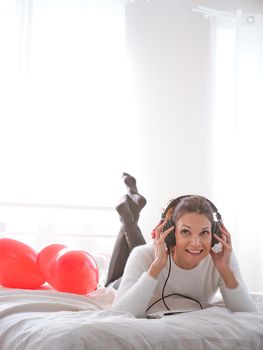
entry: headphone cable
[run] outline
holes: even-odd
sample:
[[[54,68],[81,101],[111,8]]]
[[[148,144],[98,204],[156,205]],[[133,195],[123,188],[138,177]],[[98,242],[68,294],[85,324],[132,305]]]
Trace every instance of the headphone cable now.
[[[177,293],[173,293],[169,294],[165,296],[164,297],[165,298],[167,298],[171,296],[175,296],[174,295],[182,297],[187,299],[192,300],[199,304],[201,310],[202,308],[203,310],[203,307],[200,301],[198,301],[198,300],[188,296]],[[161,300],[163,300],[163,297],[161,297],[162,298],[160,298],[154,302],[147,308],[146,312],[150,310],[149,309]],[[170,308],[169,311],[171,311]]]
[[[165,297],[164,294],[166,285],[170,275],[171,269],[171,260],[170,247],[168,247],[168,251],[169,265],[168,273],[164,284],[163,286],[162,293],[162,298],[161,298],[163,302],[164,306],[165,304],[166,309],[170,311],[170,309],[167,305],[165,301]],[[148,309],[147,310],[148,312]]]
[[[162,297],[157,300],[150,305],[146,310],[146,312],[153,306],[162,299],[163,303],[168,311],[172,311],[171,310],[167,305],[164,299],[174,295],[182,297],[187,299],[192,300],[198,303],[200,307],[200,309],[203,309],[203,307],[200,301],[191,297],[187,296],[177,293],[172,293],[168,295],[165,296],[164,294],[166,285],[170,275],[171,269],[171,261],[170,246],[168,249],[169,267],[167,276],[165,282],[163,286],[162,293]]]

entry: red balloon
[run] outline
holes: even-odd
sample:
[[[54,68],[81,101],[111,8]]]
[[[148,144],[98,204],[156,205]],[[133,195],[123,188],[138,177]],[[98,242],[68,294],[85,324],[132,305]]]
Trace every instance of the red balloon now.
[[[37,256],[36,251],[27,245],[23,243],[13,239],[6,238],[2,238],[0,241],[0,284],[5,287],[27,289],[34,289],[40,287],[45,281],[37,266],[36,260]]]
[[[59,291],[80,294],[84,295],[96,289],[98,284],[99,277],[99,273],[97,265],[94,259],[90,254],[85,251],[77,250],[70,250],[66,248],[60,251],[53,262],[50,266],[51,270],[52,279],[50,284]]]
[[[51,272],[51,266],[54,262],[57,255],[62,249],[66,248],[66,246],[61,244],[51,244],[40,251],[37,256],[37,265],[40,271],[43,275],[48,283],[51,284],[52,279]]]

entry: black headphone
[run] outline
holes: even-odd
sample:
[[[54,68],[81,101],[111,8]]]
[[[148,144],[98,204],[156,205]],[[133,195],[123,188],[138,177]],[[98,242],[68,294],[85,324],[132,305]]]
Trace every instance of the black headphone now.
[[[213,219],[212,224],[211,233],[212,231],[212,241],[211,245],[212,247],[219,242],[217,240],[214,236],[214,233],[220,237],[222,236],[220,229],[220,224],[221,226],[222,220],[221,215],[216,207],[211,201],[206,198],[202,196],[195,196],[201,198],[208,202],[214,213],[215,214],[216,220]],[[179,204],[182,199],[193,196],[191,195],[183,195],[171,201],[164,211],[162,215],[162,222],[165,218],[167,213],[170,208],[174,208]],[[175,228],[168,235],[165,239],[166,245],[168,249],[176,245]],[[163,230],[164,231],[173,226],[175,227],[175,224],[172,219],[169,219]]]

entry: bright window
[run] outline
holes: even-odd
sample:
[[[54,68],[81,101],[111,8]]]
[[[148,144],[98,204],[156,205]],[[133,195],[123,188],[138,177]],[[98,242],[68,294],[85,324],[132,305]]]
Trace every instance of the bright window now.
[[[22,234],[37,247],[48,243],[50,239],[58,240],[57,234],[111,237],[111,243],[106,239],[104,246],[110,251],[119,227],[118,215],[114,211],[115,204],[125,190],[122,186],[121,177],[122,172],[135,172],[139,167],[137,134],[138,136],[138,123],[133,108],[133,87],[125,47],[125,35],[124,0],[110,0],[85,1],[77,0],[37,0],[5,1],[1,0],[0,11],[0,69],[1,75],[0,90],[3,101],[0,106],[1,130],[0,146],[1,158],[0,187],[0,230],[2,236],[17,233]],[[36,243],[33,235],[40,237]]]

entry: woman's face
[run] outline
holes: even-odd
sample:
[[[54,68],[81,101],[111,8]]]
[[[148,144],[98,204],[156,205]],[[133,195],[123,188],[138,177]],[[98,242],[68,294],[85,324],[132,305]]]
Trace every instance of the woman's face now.
[[[200,261],[206,257],[209,253],[211,248],[212,235],[211,234],[211,223],[209,219],[203,214],[193,213],[184,213],[176,222],[176,245],[173,251],[173,259],[176,265],[184,269],[191,269],[198,265]]]

